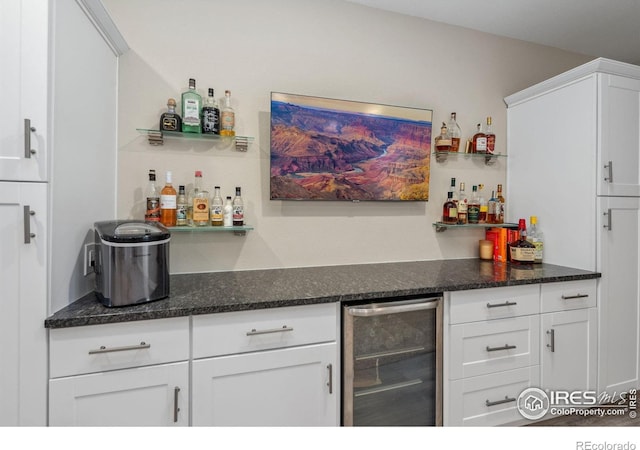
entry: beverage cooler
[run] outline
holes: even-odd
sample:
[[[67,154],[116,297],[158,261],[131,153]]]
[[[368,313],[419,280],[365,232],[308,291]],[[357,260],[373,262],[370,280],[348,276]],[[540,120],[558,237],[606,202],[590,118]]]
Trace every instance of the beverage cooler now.
[[[343,325],[343,426],[425,426],[442,425],[442,297],[394,300],[375,303],[347,305],[343,307],[342,317]]]

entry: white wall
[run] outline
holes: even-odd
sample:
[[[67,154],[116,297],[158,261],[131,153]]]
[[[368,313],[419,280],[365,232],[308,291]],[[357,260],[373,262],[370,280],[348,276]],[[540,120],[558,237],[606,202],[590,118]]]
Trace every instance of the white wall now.
[[[434,135],[453,110],[457,112],[464,139],[475,133],[475,124],[492,115],[497,152],[507,153],[504,96],[592,59],[585,56],[335,0],[236,0],[231,2],[219,0],[103,0],[131,49],[120,61],[118,186],[117,209],[119,218],[142,218],[147,169],[154,168],[161,174],[172,169],[175,185],[192,183],[194,169],[202,169],[208,186],[220,185],[224,195],[232,195],[234,186],[242,186],[247,207],[246,222],[256,227],[243,238],[223,233],[172,234],[172,273],[472,257],[477,255],[477,240],[484,236],[481,230],[451,230],[437,234],[431,224],[439,218],[451,176],[465,182],[469,191],[472,184],[484,183],[487,195],[499,183],[505,184],[505,159],[488,168],[481,160],[431,161],[430,201],[426,203],[338,203],[269,201],[269,95],[276,91],[430,109],[434,111]],[[218,98],[227,89],[232,90],[238,133],[256,138],[246,154],[207,143],[175,142],[152,148],[135,128],[155,127],[169,97],[178,98],[192,76],[201,91],[214,87]]]

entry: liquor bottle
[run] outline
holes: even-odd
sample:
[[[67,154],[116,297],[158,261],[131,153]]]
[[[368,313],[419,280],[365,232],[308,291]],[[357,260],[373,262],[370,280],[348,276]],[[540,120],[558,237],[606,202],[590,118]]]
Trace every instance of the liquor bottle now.
[[[225,93],[224,104],[221,110],[220,117],[221,121],[220,130],[220,135],[225,136],[235,136],[235,113],[231,105],[231,94],[230,90],[226,90]]]
[[[244,226],[244,209],[243,200],[241,196],[241,188],[236,186],[235,196],[232,203],[233,210],[232,213],[232,226]]]
[[[461,182],[460,185],[460,190],[458,196],[458,203],[457,207],[458,217],[458,224],[464,225],[468,223],[468,198],[465,191],[465,183]]]
[[[159,129],[162,131],[182,132],[182,121],[180,117],[175,110],[176,106],[176,102],[174,98],[169,98],[167,102],[167,112],[163,113],[160,118]]]
[[[223,210],[224,206],[222,198],[220,192],[220,186],[215,186],[214,191],[214,195],[211,202],[211,226],[224,226],[224,212]]]
[[[195,79],[191,78],[189,80],[189,89],[182,93],[181,101],[182,113],[182,131],[190,133],[201,133],[200,117],[202,102],[201,96],[196,92],[196,83]]]
[[[214,89],[210,88],[208,90],[208,95],[205,100],[202,109],[202,133],[218,135],[220,134],[220,112],[214,97]]]
[[[156,175],[155,170],[151,169],[149,172],[148,179],[149,179],[147,188],[146,193],[146,202],[145,221],[160,222],[160,196],[159,191],[156,184]]]
[[[435,139],[436,152],[447,152],[451,151],[452,142],[448,134],[446,125],[443,121],[441,128],[440,133]]]
[[[443,209],[442,222],[446,224],[457,224],[458,218],[457,207],[453,200],[453,192],[449,191],[447,195],[447,199],[443,205]]]
[[[209,213],[209,196],[207,191],[203,189],[202,172],[198,170],[195,174],[194,186],[192,198],[192,218],[194,226],[205,226],[209,225],[210,218]]]
[[[518,240],[509,244],[510,260],[512,264],[533,264],[535,260],[535,246],[527,240],[527,232],[525,219],[519,219],[518,231],[520,235]]]
[[[172,227],[176,225],[177,217],[177,193],[175,189],[172,185],[172,171],[166,171],[166,182],[160,193],[160,223],[168,227]]]
[[[185,226],[188,224],[187,219],[187,215],[188,205],[186,197],[185,189],[185,185],[179,185],[178,195],[176,201],[176,226]]]
[[[492,224],[497,224],[498,217],[497,214],[497,210],[499,207],[499,203],[495,195],[495,191],[492,191],[491,197],[488,202],[488,206],[487,223]]]
[[[449,137],[451,141],[451,147],[450,151],[454,152],[458,152],[460,147],[461,130],[456,120],[456,112],[452,112],[450,120],[447,125],[447,132]]]
[[[233,209],[232,200],[231,196],[226,196],[225,204],[223,209],[224,213],[224,225],[225,227],[229,227],[233,226]]]
[[[505,211],[505,199],[503,195],[502,188],[502,184],[498,184],[497,186],[497,190],[496,197],[498,199],[499,205],[499,210],[497,210],[497,216],[498,224],[502,224],[504,223]]]
[[[530,216],[530,229],[527,234],[527,240],[533,244],[535,248],[534,257],[534,263],[542,263],[543,259],[544,242],[543,233],[538,229],[537,224],[537,216]]]
[[[484,185],[479,183],[478,188],[479,208],[478,223],[482,224],[487,223],[488,205],[487,201],[482,192]]]
[[[468,202],[468,223],[473,224],[477,224],[479,221],[480,205],[480,201],[477,192],[477,186],[473,184],[472,189],[472,193],[471,197]]]
[[[477,131],[474,135],[472,139],[472,153],[486,153],[486,147],[487,149],[486,142],[487,144],[486,136],[481,130],[481,124],[477,124]]]
[[[456,178],[451,178],[450,190],[448,191],[452,193],[452,199],[456,206],[457,208],[458,200],[458,195],[456,191]]]
[[[495,135],[492,130],[492,119],[489,115],[487,118],[487,124],[485,129],[486,145],[486,154],[494,154],[495,146]]]

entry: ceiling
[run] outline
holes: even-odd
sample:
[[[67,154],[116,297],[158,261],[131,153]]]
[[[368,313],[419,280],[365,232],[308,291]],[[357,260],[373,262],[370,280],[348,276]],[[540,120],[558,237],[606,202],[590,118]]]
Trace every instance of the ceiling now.
[[[473,0],[347,0],[359,4],[463,27],[558,48],[595,57],[603,57],[640,65],[640,0],[491,0],[487,1]]]

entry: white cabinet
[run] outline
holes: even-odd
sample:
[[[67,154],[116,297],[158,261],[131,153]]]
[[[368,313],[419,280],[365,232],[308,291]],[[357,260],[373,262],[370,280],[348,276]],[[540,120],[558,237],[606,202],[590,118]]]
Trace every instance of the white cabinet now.
[[[46,334],[43,322],[47,314],[46,304],[47,262],[47,185],[40,183],[16,183],[0,182],[0,278],[2,311],[0,315],[0,406],[0,426],[14,426],[23,425],[40,426],[46,424],[46,359],[47,355]]]
[[[189,425],[189,317],[176,318],[59,329],[51,329],[50,337],[51,378],[49,384],[49,425],[56,426],[184,426]]]
[[[192,424],[198,426],[339,426],[340,367],[338,361],[337,331],[338,327],[337,303],[216,314],[193,317],[193,369]]]

